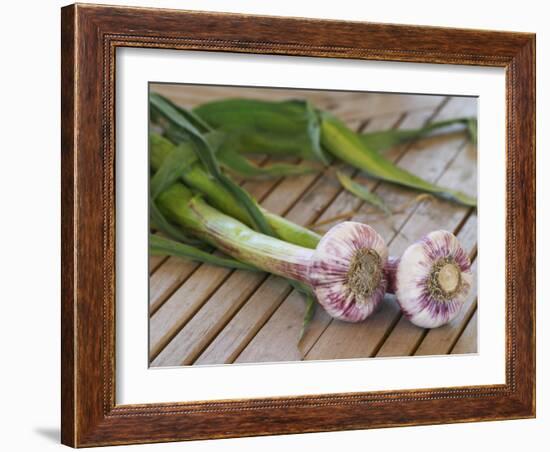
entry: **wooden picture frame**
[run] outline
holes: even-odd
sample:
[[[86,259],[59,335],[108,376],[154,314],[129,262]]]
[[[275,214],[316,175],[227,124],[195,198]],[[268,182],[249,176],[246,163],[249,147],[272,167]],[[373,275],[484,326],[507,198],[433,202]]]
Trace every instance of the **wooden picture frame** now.
[[[535,38],[534,34],[229,14],[85,5],[74,5],[62,8],[62,394],[62,443],[75,447],[327,431],[397,426],[524,418],[535,417]],[[506,69],[506,384],[496,385],[233,400],[135,405],[115,404],[115,132],[115,50],[120,47],[135,47],[320,57],[501,67]]]

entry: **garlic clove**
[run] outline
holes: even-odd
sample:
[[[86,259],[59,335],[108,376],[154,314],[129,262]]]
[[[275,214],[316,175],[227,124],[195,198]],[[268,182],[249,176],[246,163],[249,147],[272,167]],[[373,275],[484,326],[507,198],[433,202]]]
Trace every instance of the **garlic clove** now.
[[[329,230],[322,238],[313,255],[309,270],[309,281],[319,302],[331,317],[350,322],[358,322],[363,320],[373,313],[384,297],[387,281],[383,270],[388,258],[388,250],[382,237],[371,227],[365,224],[354,222],[343,222]]]

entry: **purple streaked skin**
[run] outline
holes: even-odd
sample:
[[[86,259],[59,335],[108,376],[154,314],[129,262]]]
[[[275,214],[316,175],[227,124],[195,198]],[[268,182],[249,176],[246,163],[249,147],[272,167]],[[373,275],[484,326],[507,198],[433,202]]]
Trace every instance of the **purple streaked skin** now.
[[[413,323],[421,327],[432,328],[443,325],[453,320],[459,313],[471,288],[473,277],[470,267],[470,261],[468,255],[454,235],[447,231],[434,231],[408,248],[399,259],[389,259],[385,267],[386,276],[389,282],[387,291],[395,293],[404,315]]]

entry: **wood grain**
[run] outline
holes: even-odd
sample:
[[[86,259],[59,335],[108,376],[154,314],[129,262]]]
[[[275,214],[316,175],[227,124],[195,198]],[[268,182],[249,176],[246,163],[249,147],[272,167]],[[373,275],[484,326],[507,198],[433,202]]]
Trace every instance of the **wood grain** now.
[[[533,34],[348,22],[87,5],[72,5],[62,9],[62,133],[61,138],[62,204],[62,443],[76,447],[320,431],[533,417],[535,410],[535,38]],[[161,48],[339,58],[502,67],[506,69],[506,186],[507,194],[506,217],[506,384],[476,387],[427,389],[385,392],[200,402],[175,401],[171,403],[121,406],[115,403],[115,177],[114,170],[115,144],[114,101],[116,49],[123,47]]]
[[[271,275],[254,293],[245,304],[231,320],[219,333],[194,363],[198,365],[207,364],[232,363],[245,346],[249,343],[258,331],[273,314],[278,307],[291,291],[291,287],[284,279]]]
[[[479,313],[475,312],[469,321],[460,337],[450,353],[455,354],[473,353],[477,352],[477,317]]]

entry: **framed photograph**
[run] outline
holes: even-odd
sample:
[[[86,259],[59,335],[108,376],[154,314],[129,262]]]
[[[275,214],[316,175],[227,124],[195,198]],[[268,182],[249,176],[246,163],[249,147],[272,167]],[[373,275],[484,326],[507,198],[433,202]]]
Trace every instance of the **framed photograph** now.
[[[76,4],[62,8],[62,443],[78,447],[535,417],[535,40],[533,34]]]

